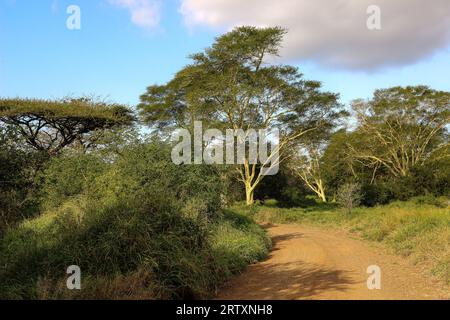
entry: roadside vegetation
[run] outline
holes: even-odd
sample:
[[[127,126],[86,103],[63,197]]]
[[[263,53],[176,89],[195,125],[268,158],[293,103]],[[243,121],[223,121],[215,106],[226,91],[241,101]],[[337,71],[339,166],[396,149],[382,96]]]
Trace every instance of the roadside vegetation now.
[[[56,158],[46,165],[42,186],[44,211],[37,217],[25,220],[5,234],[0,245],[0,254],[2,258],[0,297],[12,299],[67,298],[91,299],[96,298],[122,299],[127,298],[169,299],[206,298],[212,296],[218,287],[232,275],[242,270],[247,265],[265,257],[270,247],[270,241],[263,230],[247,217],[222,210],[220,200],[220,185],[216,168],[207,166],[177,166],[171,163],[169,147],[159,142],[147,142],[126,147],[113,164],[105,163],[94,154],[87,156],[72,155]],[[71,265],[78,265],[82,272],[82,290],[69,291],[66,286],[66,268]]]

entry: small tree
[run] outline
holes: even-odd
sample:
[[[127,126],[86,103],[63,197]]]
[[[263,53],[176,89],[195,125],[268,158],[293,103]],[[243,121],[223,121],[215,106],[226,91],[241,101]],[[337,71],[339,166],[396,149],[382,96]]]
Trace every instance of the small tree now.
[[[325,185],[324,181],[322,177],[321,166],[321,160],[323,149],[317,146],[310,146],[304,149],[302,154],[293,158],[290,162],[290,166],[293,172],[304,182],[307,187],[311,190],[319,197],[322,202],[327,202],[327,199],[325,189]]]
[[[357,183],[346,183],[340,187],[337,193],[337,200],[340,205],[345,209],[347,214],[350,214],[353,208],[358,206],[360,204],[361,198],[360,189],[361,189],[359,184]]]

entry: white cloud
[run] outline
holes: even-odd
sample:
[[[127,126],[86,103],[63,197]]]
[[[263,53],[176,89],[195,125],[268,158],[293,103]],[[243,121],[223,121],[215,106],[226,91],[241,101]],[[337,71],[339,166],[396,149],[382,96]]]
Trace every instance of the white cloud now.
[[[136,25],[143,28],[148,29],[152,29],[158,26],[160,21],[160,0],[108,0],[110,4],[123,8],[127,9],[130,13],[131,17],[131,21]]]
[[[203,25],[221,29],[226,29],[240,25],[271,26],[281,26],[289,29],[282,52],[283,57],[291,61],[312,61],[326,67],[365,70],[374,70],[389,66],[398,66],[412,64],[450,45],[450,0],[444,0],[275,0],[181,0],[180,10],[189,26]],[[366,12],[369,5],[378,5],[381,9],[381,30],[368,30],[366,23],[369,16]]]

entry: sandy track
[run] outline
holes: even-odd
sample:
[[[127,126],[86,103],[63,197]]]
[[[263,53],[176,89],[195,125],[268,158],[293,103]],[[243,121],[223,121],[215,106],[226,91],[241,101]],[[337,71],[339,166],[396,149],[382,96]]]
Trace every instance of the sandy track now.
[[[450,299],[450,290],[439,282],[426,277],[416,267],[412,266],[403,258],[387,254],[382,250],[360,240],[350,238],[346,233],[296,225],[273,225],[267,227],[274,245],[273,250],[266,261],[249,266],[245,272],[230,281],[226,287],[218,294],[217,299],[347,299]],[[371,265],[378,265],[381,269],[381,290],[368,290],[367,285],[367,267]]]

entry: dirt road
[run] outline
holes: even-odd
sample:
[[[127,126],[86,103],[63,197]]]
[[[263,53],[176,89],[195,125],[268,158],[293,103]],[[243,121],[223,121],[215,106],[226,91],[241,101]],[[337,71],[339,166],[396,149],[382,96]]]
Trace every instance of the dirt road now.
[[[274,243],[273,250],[267,260],[250,266],[244,273],[231,280],[229,284],[219,293],[217,299],[363,299],[450,299],[450,291],[439,282],[426,277],[418,268],[411,265],[406,259],[388,254],[381,249],[360,240],[350,238],[345,232],[325,230],[295,225],[266,226]],[[381,268],[381,290],[368,290],[367,285],[368,276],[367,267],[375,264]]]

